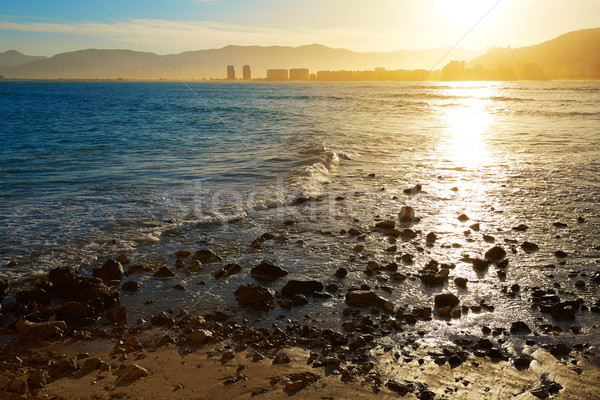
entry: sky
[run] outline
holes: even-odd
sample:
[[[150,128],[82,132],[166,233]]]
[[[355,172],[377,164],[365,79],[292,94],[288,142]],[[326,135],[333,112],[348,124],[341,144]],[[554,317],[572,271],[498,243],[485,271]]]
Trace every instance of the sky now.
[[[600,0],[296,0],[21,0],[2,0],[0,7],[0,52],[14,49],[26,54],[51,56],[58,53],[90,48],[107,49],[127,49],[168,54],[194,50],[220,48],[230,44],[267,46],[272,45],[296,46],[316,43],[359,51],[386,51],[427,49],[454,46],[475,50],[499,46],[519,47],[539,43],[573,30],[600,27]]]

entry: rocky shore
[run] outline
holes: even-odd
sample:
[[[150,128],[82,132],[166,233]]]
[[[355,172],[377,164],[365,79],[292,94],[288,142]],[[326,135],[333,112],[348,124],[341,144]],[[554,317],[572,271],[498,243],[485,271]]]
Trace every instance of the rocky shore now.
[[[352,226],[338,234],[355,243],[351,251],[361,253],[367,235],[388,243],[387,253],[396,254],[396,261],[383,264],[371,259],[365,263],[361,285],[347,285],[348,268],[341,267],[329,272],[330,280],[288,279],[289,271],[269,259],[246,267],[227,260],[209,248],[181,249],[174,254],[174,265],[154,266],[132,262],[125,254],[106,261],[87,276],[73,266],[51,269],[46,278],[17,293],[1,307],[3,352],[0,356],[0,394],[2,398],[286,398],[296,393],[307,398],[421,398],[600,398],[600,371],[596,365],[600,349],[590,343],[571,343],[565,335],[578,335],[583,328],[576,321],[583,315],[593,319],[600,313],[600,300],[591,303],[564,290],[557,281],[553,286],[504,286],[497,295],[518,297],[542,316],[536,326],[515,317],[509,326],[481,326],[481,333],[449,336],[444,344],[428,344],[426,330],[434,328],[433,322],[450,324],[470,314],[495,311],[493,303],[467,304],[462,301],[460,290],[470,290],[470,279],[452,274],[457,264],[430,260],[409,271],[406,266],[414,266],[414,254],[399,252],[399,244],[416,240],[430,247],[436,246],[440,234],[416,229],[419,220],[412,208],[404,206],[397,220],[378,219],[367,229]],[[210,266],[214,282],[231,279],[239,274],[249,274],[252,282],[232,285],[231,293],[238,305],[237,310],[196,314],[188,303],[133,321],[121,300],[123,295],[134,297],[142,284],[139,277],[166,281],[180,275],[192,276]],[[494,271],[501,282],[515,257],[540,250],[534,242],[507,239],[501,244],[484,235],[485,249],[480,255],[464,255],[458,262],[470,264],[475,271]],[[334,299],[343,300],[342,320],[337,328],[321,326],[308,314],[294,313],[308,304]],[[387,298],[407,280],[420,281],[424,290],[431,294],[429,307],[404,307]],[[284,234],[266,232],[248,245],[257,253],[269,241],[286,241]],[[600,286],[600,271],[576,279],[575,288]],[[456,218],[468,226],[467,232],[479,232],[481,226],[463,213]],[[7,279],[0,279],[0,296],[3,301],[11,286]],[[557,248],[555,254],[558,264],[570,256]],[[511,228],[516,232],[525,232],[529,228],[523,224]],[[279,314],[271,321],[260,317],[268,312]],[[154,300],[139,296],[140,308]],[[171,290],[187,290],[180,283]]]

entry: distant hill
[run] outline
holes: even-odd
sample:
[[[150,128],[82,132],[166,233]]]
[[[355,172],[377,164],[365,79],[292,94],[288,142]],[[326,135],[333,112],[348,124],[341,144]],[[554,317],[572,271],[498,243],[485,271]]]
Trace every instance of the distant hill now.
[[[47,57],[39,56],[30,56],[26,55],[14,50],[10,50],[0,54],[0,69],[5,68],[9,68],[14,67],[36,60],[44,59]]]
[[[553,39],[537,45],[520,48],[497,48],[489,50],[486,54],[469,61],[466,65],[467,69],[466,74],[469,75],[469,68],[475,69],[484,74],[496,74],[499,79],[523,79],[527,80],[546,79],[600,79],[600,28],[596,28],[570,32]]]
[[[38,79],[114,79],[118,78],[131,79],[177,79],[171,69],[184,79],[225,78],[227,65],[235,65],[237,76],[241,77],[242,65],[251,65],[253,78],[265,78],[267,68],[309,68],[312,73],[321,70],[371,70],[377,67],[392,69],[429,69],[438,63],[436,68],[441,68],[447,60],[440,60],[448,48],[418,51],[376,52],[363,53],[355,52],[345,49],[335,49],[316,44],[297,47],[275,46],[227,46],[220,49],[193,51],[159,57],[152,53],[123,50],[84,50],[59,54],[50,58],[33,61],[13,68],[0,68],[0,73],[9,78]],[[451,52],[451,57],[469,59],[480,55],[485,51],[473,51],[456,49]]]

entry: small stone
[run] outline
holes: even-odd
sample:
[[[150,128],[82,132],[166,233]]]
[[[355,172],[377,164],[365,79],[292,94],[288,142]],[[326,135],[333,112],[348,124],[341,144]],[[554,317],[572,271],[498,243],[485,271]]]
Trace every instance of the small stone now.
[[[192,258],[192,260],[197,260],[201,262],[203,264],[213,263],[222,261],[222,258],[210,250],[206,249],[202,249],[195,252]]]
[[[513,230],[517,231],[521,231],[521,232],[525,231],[529,228],[528,226],[524,224],[521,224],[517,226],[512,228]]]
[[[217,279],[220,279],[226,277],[231,276],[238,273],[242,271],[242,267],[239,265],[235,263],[230,263],[225,266],[221,269],[215,272],[213,276]]]
[[[457,277],[454,280],[456,286],[462,288],[466,288],[467,286],[468,280],[467,278]]]
[[[532,332],[528,325],[524,322],[522,321],[519,321],[512,323],[510,331],[511,334],[518,334],[522,333],[527,334],[531,334]]]
[[[461,222],[465,222],[471,219],[465,214],[461,214],[460,216],[459,214],[458,220]]]
[[[409,206],[403,206],[400,211],[398,216],[400,221],[404,222],[408,222],[417,220],[416,216],[415,218],[415,213],[413,208]]]
[[[179,258],[184,258],[189,256],[190,254],[191,256],[191,251],[187,249],[181,249],[174,253],[175,256]]]
[[[182,284],[178,284],[173,287],[176,290],[184,291],[186,290],[184,286]]]
[[[340,278],[344,278],[347,276],[348,272],[346,268],[341,267],[336,270],[335,275],[336,277],[342,279]]]
[[[213,339],[213,334],[209,330],[201,329],[196,329],[190,333],[189,338],[195,343],[200,344],[204,344],[208,342]]]
[[[138,282],[134,281],[127,281],[121,286],[122,290],[127,291],[134,292],[138,290],[139,289],[139,285]]]
[[[149,371],[143,367],[140,366],[136,364],[133,364],[133,365],[126,369],[126,370],[122,377],[124,378],[133,379],[138,379],[143,377],[147,377],[149,375]]]
[[[115,261],[123,265],[129,264],[131,262],[130,258],[126,255],[125,254],[121,254],[115,258]]]
[[[557,258],[565,258],[569,255],[566,252],[559,250],[554,253]]]
[[[521,248],[525,251],[529,253],[534,252],[539,250],[539,246],[537,244],[530,242],[526,241],[522,243]]]
[[[426,242],[431,243],[435,242],[437,240],[437,236],[434,232],[430,232],[426,237]]]
[[[584,288],[586,286],[584,281],[583,280],[579,280],[575,282],[575,286],[579,288]]]
[[[290,357],[288,355],[284,354],[279,354],[274,358],[273,363],[274,365],[287,364],[289,364],[291,361]]]
[[[297,294],[292,297],[292,304],[295,308],[296,307],[308,304],[308,300],[305,295],[301,294]]]
[[[519,357],[513,360],[513,365],[518,369],[528,369],[530,366],[532,360],[530,358],[524,357]]]
[[[390,230],[395,228],[395,221],[390,220],[387,220],[379,222],[374,226],[377,228],[383,229],[386,230]]]
[[[416,194],[421,192],[422,190],[422,185],[420,184],[416,184],[414,187],[405,189],[403,191],[404,194]]]
[[[474,231],[476,232],[480,231],[480,225],[479,223],[475,223],[471,225],[470,224],[469,228]]]
[[[452,308],[457,306],[460,302],[460,301],[457,296],[451,293],[443,293],[445,294],[440,294],[435,296],[435,300],[434,301],[435,307],[443,307],[448,306]]]
[[[93,269],[93,276],[108,282],[115,280],[119,280],[119,281],[123,278],[124,272],[122,265],[118,262],[112,259],[108,259],[100,268]]]
[[[0,390],[4,390],[7,386],[10,383],[11,379],[3,375],[0,375]]]
[[[175,267],[179,269],[185,267],[185,262],[181,259],[177,259],[175,262]]]
[[[108,320],[114,323],[120,322],[126,320],[127,316],[127,312],[125,307],[123,306],[118,306],[106,312],[106,316]]]
[[[255,267],[251,269],[250,273],[254,278],[264,280],[274,280],[280,277],[282,277],[288,274],[288,272],[282,268],[274,264],[270,261],[263,261]]]
[[[290,298],[296,295],[296,294],[309,295],[313,294],[315,292],[321,292],[324,287],[322,283],[314,280],[306,281],[294,280],[290,280],[285,284],[281,290],[282,295],[286,297]]]
[[[163,277],[165,278],[174,277],[175,275],[168,267],[164,266],[157,271],[152,275],[155,277]]]
[[[495,246],[488,250],[485,254],[485,259],[491,261],[496,262],[500,261],[505,258],[506,254],[506,252],[503,248],[499,246]]]

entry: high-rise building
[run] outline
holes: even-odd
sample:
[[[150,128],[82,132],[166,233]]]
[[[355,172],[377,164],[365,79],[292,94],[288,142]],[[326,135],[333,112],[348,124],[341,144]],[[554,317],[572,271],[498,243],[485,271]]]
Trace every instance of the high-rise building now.
[[[236,80],[235,75],[235,69],[233,65],[229,65],[228,67],[227,65],[227,80],[232,81]]]
[[[270,81],[285,81],[289,80],[288,75],[288,70],[286,69],[268,69],[267,72],[267,80]]]
[[[244,65],[243,68],[243,80],[251,80],[251,70],[249,65]]]
[[[289,74],[289,76],[290,80],[295,81],[304,81],[309,80],[309,69],[303,68],[298,68],[294,69],[290,69]]]

